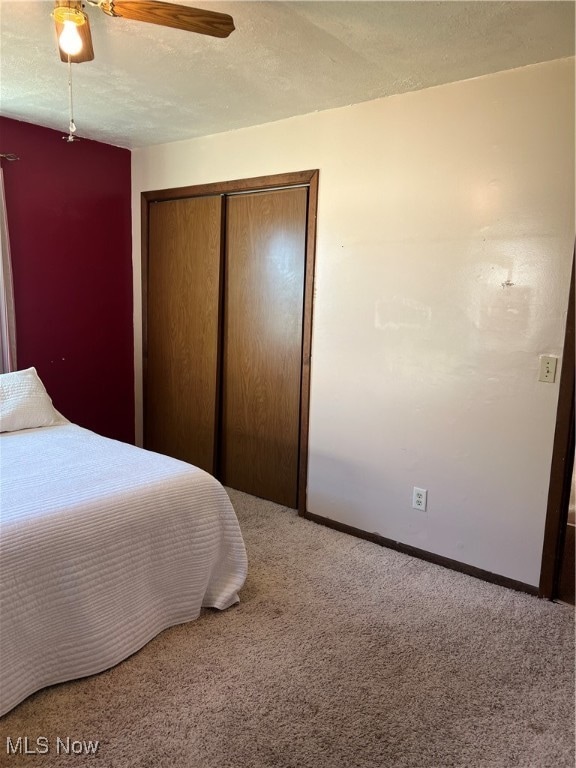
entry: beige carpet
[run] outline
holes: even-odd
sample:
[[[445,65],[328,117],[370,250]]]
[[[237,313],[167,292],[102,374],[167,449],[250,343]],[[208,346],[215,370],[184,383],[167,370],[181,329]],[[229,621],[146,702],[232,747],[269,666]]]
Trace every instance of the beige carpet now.
[[[0,763],[4,766],[93,766],[126,768],[574,768],[574,615],[572,609],[488,584],[298,519],[295,512],[231,491],[249,550],[250,570],[241,605],[226,612],[206,611],[198,621],[167,630],[127,661],[98,676],[57,686],[32,696],[1,720]],[[6,740],[29,736],[29,749],[36,748],[35,738],[45,735],[50,752],[40,756],[7,755]],[[56,754],[57,738],[100,741],[96,756]]]

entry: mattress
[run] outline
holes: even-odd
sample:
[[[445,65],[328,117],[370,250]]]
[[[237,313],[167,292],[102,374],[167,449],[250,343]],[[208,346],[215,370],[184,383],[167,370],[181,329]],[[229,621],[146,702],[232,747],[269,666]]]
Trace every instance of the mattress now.
[[[1,434],[0,443],[0,716],[32,693],[48,685],[97,673],[120,662],[168,627],[197,618],[202,607],[225,609],[236,603],[247,572],[247,557],[239,525],[225,489],[209,474],[186,463],[102,437],[73,424]]]

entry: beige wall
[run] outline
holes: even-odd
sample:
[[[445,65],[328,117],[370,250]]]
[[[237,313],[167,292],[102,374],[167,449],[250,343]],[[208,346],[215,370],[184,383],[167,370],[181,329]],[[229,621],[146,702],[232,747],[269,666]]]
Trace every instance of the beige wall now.
[[[308,507],[309,511],[533,585],[538,584],[558,387],[537,382],[539,354],[561,354],[574,235],[574,60],[563,60],[190,141],[136,150],[133,154],[133,186],[136,350],[140,350],[140,191],[315,168],[320,170],[312,373]],[[412,486],[428,488],[428,511],[411,509]],[[137,402],[141,402],[141,381],[137,373]],[[137,351],[136,370],[141,371],[141,357]]]

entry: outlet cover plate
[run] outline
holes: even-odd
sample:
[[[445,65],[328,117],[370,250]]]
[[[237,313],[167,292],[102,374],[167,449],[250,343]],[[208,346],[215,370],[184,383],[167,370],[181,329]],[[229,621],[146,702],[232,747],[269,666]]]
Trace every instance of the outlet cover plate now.
[[[413,508],[421,511],[425,511],[427,506],[427,490],[422,488],[414,487],[413,489],[412,506]]]

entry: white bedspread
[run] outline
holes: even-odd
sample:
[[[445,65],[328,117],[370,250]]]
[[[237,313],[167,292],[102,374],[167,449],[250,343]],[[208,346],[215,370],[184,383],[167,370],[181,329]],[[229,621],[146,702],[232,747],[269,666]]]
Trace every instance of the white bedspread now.
[[[237,593],[244,582],[247,570],[246,551],[235,514],[224,488],[206,472],[179,461],[98,436],[73,424],[2,434],[0,442],[0,716],[42,687],[104,670],[126,658],[167,627],[197,618],[202,606],[224,609],[238,601]]]

